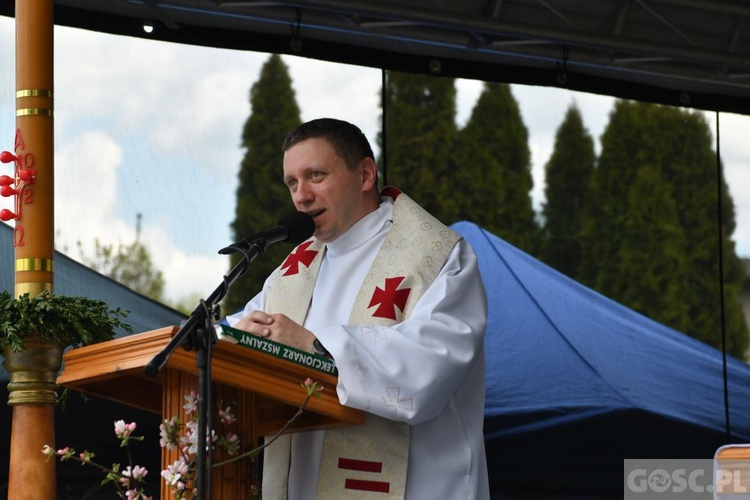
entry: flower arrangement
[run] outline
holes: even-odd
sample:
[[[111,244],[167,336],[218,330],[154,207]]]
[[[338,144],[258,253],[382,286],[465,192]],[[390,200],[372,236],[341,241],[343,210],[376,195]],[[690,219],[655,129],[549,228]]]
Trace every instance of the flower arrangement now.
[[[180,458],[161,471],[161,476],[168,485],[173,498],[177,500],[190,500],[195,494],[195,484],[197,467],[198,437],[198,425],[197,420],[198,398],[194,391],[185,396],[184,411],[191,418],[183,424],[176,416],[164,421],[160,426],[160,447],[179,451]],[[114,432],[122,447],[126,449],[129,463],[123,470],[118,462],[107,468],[93,460],[95,454],[87,450],[77,454],[71,446],[55,450],[51,445],[45,445],[41,451],[48,459],[56,457],[62,462],[70,460],[95,467],[106,473],[102,484],[112,483],[117,489],[118,497],[130,500],[152,500],[145,491],[148,472],[145,468],[132,463],[128,449],[130,441],[143,441],[144,437],[133,434],[137,426],[136,422],[126,423],[122,420],[114,422]],[[323,387],[309,378],[300,384],[306,392],[306,396],[298,410],[276,434],[263,445],[240,454],[240,439],[231,427],[237,420],[233,413],[233,403],[225,406],[222,402],[218,402],[218,413],[221,432],[212,431],[212,435],[207,437],[207,448],[214,451],[222,450],[232,458],[213,464],[214,468],[243,459],[252,459],[278,438],[296,418],[300,416],[311,397],[318,396]]]
[[[16,299],[9,292],[5,291],[0,294],[0,347],[11,347],[15,352],[23,350],[25,340],[31,335],[38,334],[44,340],[51,341],[63,346],[80,346],[113,339],[115,328],[121,327],[128,332],[132,331],[131,327],[120,320],[129,313],[118,308],[113,310],[103,301],[80,296],[72,296],[54,295],[47,290],[31,299],[28,293]]]

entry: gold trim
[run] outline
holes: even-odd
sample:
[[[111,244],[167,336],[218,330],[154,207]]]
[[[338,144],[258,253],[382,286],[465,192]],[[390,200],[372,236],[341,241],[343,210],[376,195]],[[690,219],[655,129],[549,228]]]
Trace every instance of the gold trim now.
[[[38,97],[53,98],[53,91],[49,90],[39,89],[25,89],[16,91],[16,98],[34,97]]]
[[[23,258],[15,260],[15,272],[34,271],[43,271],[54,272],[54,263],[53,259],[43,258]]]
[[[44,340],[37,332],[27,336],[24,340],[24,350],[16,351],[10,346],[4,346],[3,352],[5,359],[5,365],[10,376],[8,387],[9,395],[7,404],[11,406],[33,404],[44,404],[55,405],[57,401],[57,393],[56,377],[61,365],[63,346],[55,342]]]
[[[15,296],[18,297],[22,296],[28,292],[30,298],[36,297],[45,291],[53,292],[53,283],[26,282],[21,283],[15,283]]]
[[[18,117],[31,115],[40,116],[46,116],[53,117],[53,110],[45,108],[21,108],[16,110],[16,116]]]

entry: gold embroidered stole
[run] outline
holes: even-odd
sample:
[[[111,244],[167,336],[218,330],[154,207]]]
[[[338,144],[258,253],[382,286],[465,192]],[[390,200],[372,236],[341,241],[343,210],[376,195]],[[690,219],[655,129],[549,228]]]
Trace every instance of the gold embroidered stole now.
[[[415,305],[434,280],[460,236],[437,220],[404,194],[397,194],[393,212],[393,224],[362,284],[349,317],[349,325],[359,325],[364,336],[372,329],[394,325],[408,318]],[[347,499],[356,494],[358,500],[373,499],[404,499],[409,443],[409,425],[394,419],[403,413],[391,396],[399,391],[399,387],[384,387],[381,395],[384,407],[393,408],[394,420],[368,414],[364,425],[326,430],[317,493],[319,499]],[[303,324],[310,303],[325,248],[318,240],[311,240],[299,246],[273,274],[266,291],[266,313],[282,312],[298,323]],[[286,500],[290,440],[288,436],[281,442],[276,442],[266,450],[263,485],[263,498]],[[374,343],[388,340],[375,331],[370,337]]]

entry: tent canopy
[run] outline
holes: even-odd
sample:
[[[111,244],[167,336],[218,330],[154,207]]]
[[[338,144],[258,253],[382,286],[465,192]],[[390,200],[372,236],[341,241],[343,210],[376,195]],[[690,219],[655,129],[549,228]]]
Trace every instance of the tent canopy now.
[[[477,0],[418,0],[400,3],[384,0],[301,0],[290,2],[175,0],[143,1],[55,0],[55,23],[92,30],[182,43],[287,54],[381,68],[496,81],[566,87],[571,89],[682,106],[750,113],[750,4],[736,0]],[[0,15],[13,16],[15,0],[0,0]]]
[[[649,319],[577,283],[474,224],[463,222],[451,226],[468,240],[476,250],[490,305],[486,338],[487,384],[485,419],[486,445],[494,490],[621,495],[624,458],[712,458],[717,446],[728,442],[750,442],[750,366],[728,357],[728,427],[725,409],[722,354],[714,348]]]

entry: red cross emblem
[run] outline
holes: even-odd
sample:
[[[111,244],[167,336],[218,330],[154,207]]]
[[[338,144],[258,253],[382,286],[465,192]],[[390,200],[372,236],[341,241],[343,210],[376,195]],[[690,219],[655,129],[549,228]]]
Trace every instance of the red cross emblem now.
[[[397,320],[396,312],[395,308],[398,307],[403,312],[411,290],[410,288],[398,289],[398,287],[403,281],[405,277],[396,277],[394,278],[385,278],[385,288],[376,287],[370,302],[368,308],[378,305],[378,308],[372,313],[373,317],[380,317],[395,320]]]
[[[282,270],[287,269],[281,276],[291,276],[299,273],[299,264],[302,264],[308,268],[318,253],[318,251],[312,250],[308,250],[309,246],[314,242],[311,240],[299,245],[287,258],[281,267]]]

